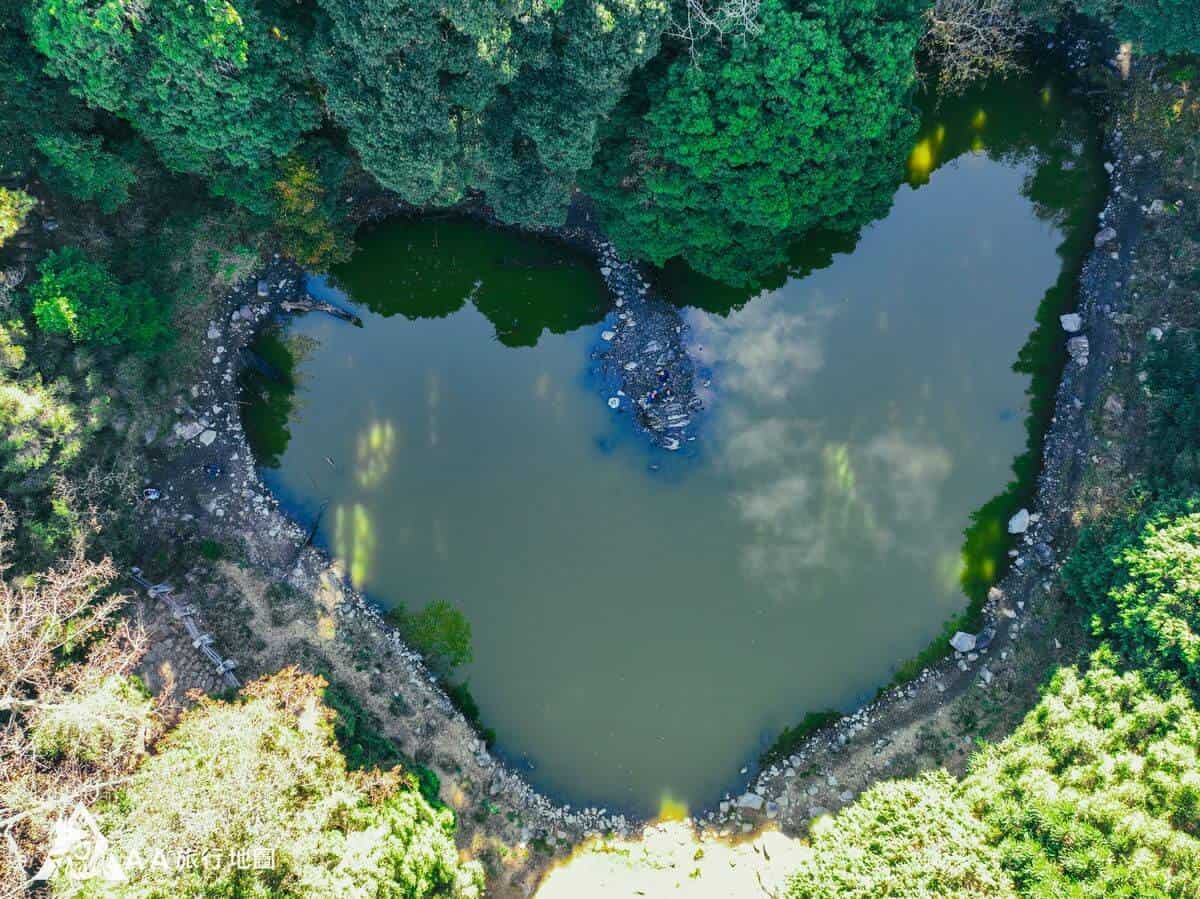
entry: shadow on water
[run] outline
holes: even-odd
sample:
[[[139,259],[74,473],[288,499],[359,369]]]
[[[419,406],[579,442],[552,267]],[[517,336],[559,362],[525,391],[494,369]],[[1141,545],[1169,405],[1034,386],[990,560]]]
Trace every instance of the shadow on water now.
[[[1005,489],[973,513],[963,537],[961,583],[969,605],[962,615],[947,622],[944,633],[929,650],[902,666],[895,677],[898,682],[913,678],[926,664],[948,653],[946,640],[956,629],[977,630],[987,592],[1008,570],[1013,539],[1007,532],[1007,522],[1021,508],[1033,502],[1046,434],[1053,416],[1056,391],[1067,355],[1059,317],[1077,307],[1078,280],[1107,191],[1100,131],[1086,105],[1072,91],[1073,85],[1062,75],[1037,71],[1019,80],[1020,90],[996,83],[945,101],[929,111],[909,164],[909,183],[917,186],[928,179],[928,171],[967,152],[982,153],[995,160],[1026,165],[1031,172],[1022,189],[1040,219],[1054,224],[1063,238],[1056,251],[1063,264],[1058,279],[1039,302],[1035,325],[1012,368],[1027,377],[1026,450],[1014,459],[1011,479]]]
[[[290,440],[289,422],[294,411],[298,347],[284,336],[278,328],[268,328],[258,334],[244,355],[244,364],[239,380],[243,406],[242,420],[248,441],[260,466],[277,468]]]
[[[591,256],[561,243],[509,230],[483,227],[477,221],[399,219],[368,227],[356,238],[359,248],[351,263],[333,268],[331,283],[371,311],[386,317],[401,315],[410,319],[444,318],[462,308],[468,300],[494,325],[497,340],[509,347],[534,347],[542,333],[564,334],[600,321],[609,306],[605,288]]]

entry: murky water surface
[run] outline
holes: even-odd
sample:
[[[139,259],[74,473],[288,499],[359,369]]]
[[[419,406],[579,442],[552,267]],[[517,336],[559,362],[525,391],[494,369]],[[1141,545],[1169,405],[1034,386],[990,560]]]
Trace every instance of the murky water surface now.
[[[715,801],[779,730],[812,710],[853,705],[887,682],[899,662],[921,650],[967,602],[961,585],[963,534],[974,512],[1003,490],[1025,445],[1030,375],[1013,369],[1041,314],[1048,328],[1025,349],[1026,372],[1061,342],[1056,317],[1065,301],[1073,223],[1100,183],[1093,141],[1055,87],[1026,79],[931,110],[889,217],[865,230],[853,251],[830,257],[815,243],[797,248],[796,274],[757,296],[739,295],[668,270],[662,282],[692,326],[693,351],[712,378],[710,408],[687,455],[651,450],[621,415],[612,413],[587,372],[608,300],[586,257],[467,222],[395,222],[363,235],[360,254],[319,291],[356,306],[363,329],[314,315],[293,324],[296,392],[276,389],[248,418],[272,485],[309,520],[326,504],[319,536],[346,564],[354,582],[385,606],[446,600],[465,612],[473,630],[474,659],[462,672],[498,745],[540,787],[571,802],[653,812],[667,795],[695,807]]]

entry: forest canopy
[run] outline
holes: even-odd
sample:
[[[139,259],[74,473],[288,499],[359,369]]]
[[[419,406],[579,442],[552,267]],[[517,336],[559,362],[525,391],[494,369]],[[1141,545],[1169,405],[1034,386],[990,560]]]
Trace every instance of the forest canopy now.
[[[760,9],[761,32],[752,37],[707,44],[648,69],[606,127],[601,152],[583,184],[599,205],[602,222],[619,248],[659,264],[681,255],[695,271],[737,286],[752,285],[786,260],[788,244],[815,228],[851,233],[887,212],[916,133],[917,117],[910,103],[915,82],[914,51],[922,29],[920,0],[822,0],[801,6],[778,0],[765,0]]]

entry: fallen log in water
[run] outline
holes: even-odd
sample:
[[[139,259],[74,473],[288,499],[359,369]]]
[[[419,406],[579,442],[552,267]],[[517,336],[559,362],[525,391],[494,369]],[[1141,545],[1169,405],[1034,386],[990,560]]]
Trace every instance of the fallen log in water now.
[[[293,314],[301,314],[309,312],[323,312],[337,318],[361,327],[362,323],[361,319],[352,313],[326,301],[319,300],[309,295],[302,299],[293,299],[283,300],[280,304],[282,311]]]

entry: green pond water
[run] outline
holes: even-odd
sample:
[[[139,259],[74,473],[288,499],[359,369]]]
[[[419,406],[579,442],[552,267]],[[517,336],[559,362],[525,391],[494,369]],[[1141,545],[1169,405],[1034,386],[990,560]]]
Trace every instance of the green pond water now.
[[[890,214],[852,242],[803,241],[791,269],[758,295],[728,290],[669,266],[658,279],[692,327],[692,350],[711,386],[697,441],[678,457],[650,448],[588,373],[609,299],[590,259],[559,246],[471,223],[394,221],[365,231],[353,261],[311,289],[356,308],[364,328],[313,315],[289,325],[286,352],[269,337],[262,345],[291,379],[288,388],[249,376],[247,426],[269,483],[302,520],[321,515],[318,536],[374,601],[415,610],[441,599],[463,611],[473,630],[473,660],[454,676],[468,683],[500,752],[540,788],[566,801],[653,814],[667,799],[696,808],[716,802],[781,729],[815,710],[852,707],[889,681],[900,663],[923,650],[1004,566],[1006,517],[1027,497],[1064,338],[1056,318],[1071,306],[1073,273],[1090,233],[1103,176],[1090,124],[1054,82],[1027,77],[929,109]]]

